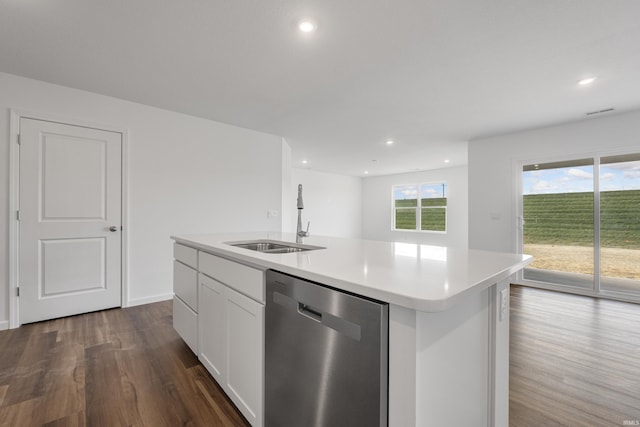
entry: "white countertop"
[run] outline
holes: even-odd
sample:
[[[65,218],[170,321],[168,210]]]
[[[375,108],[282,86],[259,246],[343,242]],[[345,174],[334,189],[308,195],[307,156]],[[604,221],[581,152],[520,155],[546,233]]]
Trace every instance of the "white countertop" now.
[[[250,265],[276,270],[361,295],[420,311],[429,312],[444,311],[469,294],[486,288],[518,271],[531,262],[533,258],[527,255],[460,249],[417,244],[312,236],[303,239],[304,244],[323,246],[327,249],[282,254],[269,254],[230,246],[224,242],[260,239],[268,239],[295,242],[295,233],[263,232],[250,232],[170,236],[177,242]]]

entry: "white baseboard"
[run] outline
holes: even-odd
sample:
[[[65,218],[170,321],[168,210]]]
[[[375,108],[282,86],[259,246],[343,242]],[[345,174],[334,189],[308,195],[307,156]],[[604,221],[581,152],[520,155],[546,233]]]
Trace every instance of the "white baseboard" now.
[[[174,293],[166,293],[168,294],[163,294],[146,297],[141,298],[131,299],[126,303],[125,307],[130,307],[147,304],[163,301],[169,300],[173,298]]]
[[[9,327],[9,321],[7,320],[3,320],[5,321],[0,321],[0,331],[3,330],[7,330]]]

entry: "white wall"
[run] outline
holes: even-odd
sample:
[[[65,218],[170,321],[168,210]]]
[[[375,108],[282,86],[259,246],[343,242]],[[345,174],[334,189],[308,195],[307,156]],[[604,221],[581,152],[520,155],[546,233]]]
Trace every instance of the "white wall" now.
[[[212,232],[230,230],[282,230],[281,218],[267,218],[267,210],[282,210],[282,191],[283,170],[290,171],[290,164],[285,165],[287,148],[282,138],[134,103],[6,74],[0,74],[0,170],[0,327],[5,326],[8,318],[9,144],[9,109],[13,108],[63,117],[68,119],[122,127],[128,130],[129,154],[129,292],[126,303],[137,304],[169,297],[172,291],[172,247],[169,238],[170,234]]]
[[[578,122],[476,140],[469,143],[469,248],[514,252],[520,251],[516,244],[517,223],[516,218],[516,203],[521,191],[518,186],[521,169],[517,166],[522,163],[551,161],[600,153],[613,153],[617,151],[628,151],[640,152],[640,110],[630,113],[614,115],[607,117],[588,119]]]
[[[291,221],[295,221],[294,217],[298,214],[294,212],[295,208],[294,201],[293,199],[295,196],[292,189],[292,169],[290,166],[292,163],[292,155],[290,147],[285,143],[283,144],[282,159],[283,166],[281,187],[282,189],[282,205],[281,210],[278,214],[280,214],[282,231],[289,232],[295,232],[295,228],[291,230]],[[288,165],[285,170],[284,165]]]
[[[363,238],[375,240],[407,242],[463,248],[467,248],[468,231],[467,208],[468,191],[467,166],[461,166],[441,169],[402,174],[363,178]],[[392,221],[393,217],[391,195],[393,185],[439,182],[446,181],[448,190],[447,207],[447,233],[436,233],[409,231],[392,231]]]
[[[304,208],[302,214],[303,226],[306,230],[307,222],[311,222],[309,232],[314,235],[354,238],[360,238],[362,234],[362,178],[320,172],[304,169],[292,168],[292,177],[290,183],[290,193],[284,204],[289,204],[286,214],[291,216],[288,219],[288,226],[283,225],[286,231],[295,232],[297,224],[297,211],[296,204],[298,183],[303,185],[303,194]]]

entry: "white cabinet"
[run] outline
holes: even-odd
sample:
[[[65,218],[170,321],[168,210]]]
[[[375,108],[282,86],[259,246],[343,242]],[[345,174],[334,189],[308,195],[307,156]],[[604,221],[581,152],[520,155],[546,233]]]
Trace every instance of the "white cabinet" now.
[[[198,314],[189,307],[178,297],[174,297],[173,302],[173,324],[174,328],[185,342],[195,354],[198,354]]]
[[[198,257],[199,271],[215,279],[221,283],[257,301],[264,303],[265,294],[264,275],[263,271],[243,265],[233,261],[203,252],[200,252]]]
[[[227,289],[226,302],[227,337],[227,369],[226,388],[231,398],[240,409],[244,416],[255,426],[261,426],[263,415],[264,361],[264,305],[248,298],[230,289]]]
[[[173,324],[174,328],[195,354],[198,354],[198,334],[197,330],[198,326],[197,314],[198,300],[198,278],[197,265],[198,261],[197,250],[180,244],[174,244],[173,280],[174,288],[173,315]]]
[[[201,362],[220,385],[225,384],[226,362],[226,355],[225,346],[227,326],[225,311],[226,301],[226,297],[225,286],[214,280],[200,273],[199,313],[200,313],[199,321],[200,325],[199,332],[199,358]]]
[[[205,253],[199,252],[199,263],[201,270],[198,280],[199,284],[198,313],[199,347],[199,357],[202,363],[216,380],[245,417],[255,427],[263,426],[264,374],[264,303],[264,272]],[[236,290],[242,290],[253,296],[261,298],[259,302]]]
[[[264,416],[264,318],[265,276],[264,271],[176,243],[174,247],[174,289],[173,316],[174,328],[199,358],[202,363],[253,427],[262,427]]]
[[[174,246],[174,258],[184,264],[196,269],[198,268],[198,251],[195,249],[181,244],[175,243]]]
[[[174,278],[174,294],[177,296],[193,310],[197,312],[198,297],[197,296],[197,278],[198,272],[194,269],[174,260],[173,266]]]

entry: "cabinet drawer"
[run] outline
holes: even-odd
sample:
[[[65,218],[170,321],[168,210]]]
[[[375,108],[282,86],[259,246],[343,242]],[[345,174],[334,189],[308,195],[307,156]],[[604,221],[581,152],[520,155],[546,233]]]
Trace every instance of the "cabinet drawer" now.
[[[198,284],[197,271],[177,261],[174,261],[173,268],[174,268],[173,279],[174,293],[182,299],[192,310],[197,311],[198,302],[197,293]]]
[[[249,297],[259,302],[264,303],[264,271],[256,269],[203,252],[199,252],[199,270],[203,273]]]
[[[199,268],[198,267],[198,252],[196,249],[183,245],[175,243],[173,253],[174,251],[174,258],[179,261],[195,269]]]
[[[173,324],[174,328],[186,343],[197,356],[198,353],[198,315],[192,310],[178,297],[174,297],[173,302]]]

